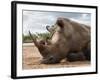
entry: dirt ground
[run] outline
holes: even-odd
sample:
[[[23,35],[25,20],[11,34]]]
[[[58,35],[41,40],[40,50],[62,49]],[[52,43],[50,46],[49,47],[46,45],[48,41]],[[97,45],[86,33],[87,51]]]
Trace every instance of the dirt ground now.
[[[62,59],[61,63],[55,64],[40,64],[40,59],[41,61],[42,57],[39,52],[37,48],[35,47],[33,43],[24,43],[23,46],[23,50],[22,61],[23,69],[37,69],[50,68],[57,68],[70,67],[80,67],[78,66],[82,67],[85,66],[90,66],[90,62],[88,61],[82,61],[70,62],[63,60]]]

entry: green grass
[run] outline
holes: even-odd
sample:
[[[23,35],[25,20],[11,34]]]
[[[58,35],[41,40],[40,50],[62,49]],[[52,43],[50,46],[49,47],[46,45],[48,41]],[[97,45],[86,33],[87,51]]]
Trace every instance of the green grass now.
[[[49,33],[35,33],[37,34],[32,34],[33,38],[41,39],[45,39],[44,40],[48,38],[49,40],[51,36],[51,34]],[[31,40],[30,35],[24,35],[23,33],[23,43],[28,43],[32,42],[32,38]]]

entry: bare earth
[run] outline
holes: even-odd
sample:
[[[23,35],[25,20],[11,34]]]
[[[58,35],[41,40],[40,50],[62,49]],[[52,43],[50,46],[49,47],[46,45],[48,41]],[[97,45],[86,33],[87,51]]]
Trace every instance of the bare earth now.
[[[39,52],[38,50],[33,43],[24,43],[23,46],[23,55],[22,56],[23,60],[22,61],[23,69],[37,69],[50,68],[57,68],[70,67],[79,67],[86,66],[90,66],[90,62],[88,61],[82,61],[70,62],[63,60],[62,59],[61,63],[55,64],[40,64],[40,59],[41,61],[42,57]]]

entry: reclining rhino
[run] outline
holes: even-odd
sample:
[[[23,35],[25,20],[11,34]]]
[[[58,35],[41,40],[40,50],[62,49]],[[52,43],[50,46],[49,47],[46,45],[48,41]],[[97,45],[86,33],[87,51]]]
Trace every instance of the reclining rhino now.
[[[41,44],[39,42],[38,43],[36,39],[33,39],[34,44],[35,44],[40,52],[40,53],[43,57],[43,60],[41,62],[45,64],[50,64],[59,63],[62,59],[69,58],[70,62],[72,58],[72,62],[74,58],[79,61],[81,56],[81,61],[83,58],[83,60],[88,57],[89,60],[90,58],[90,53],[88,53],[90,50],[90,27],[86,25],[78,23],[69,19],[65,18],[58,18],[55,24],[54,25],[55,29],[50,41],[50,44],[49,45]],[[30,36],[32,37],[31,33],[29,31]]]
[[[72,62],[73,61],[77,61],[90,60],[91,56],[90,58],[91,55],[90,52],[91,54],[90,49],[90,44],[88,43],[89,44],[87,48],[83,49],[81,52],[77,52],[77,55],[74,51],[74,53],[68,53],[67,58],[67,60]],[[46,28],[51,34],[51,36],[47,39],[45,43],[48,44],[50,44],[51,43],[49,39],[52,38],[53,34],[54,34],[57,27],[58,26],[53,26],[55,25],[51,26],[46,26]],[[89,30],[90,30],[90,27],[86,25],[82,24],[81,25],[85,27]]]

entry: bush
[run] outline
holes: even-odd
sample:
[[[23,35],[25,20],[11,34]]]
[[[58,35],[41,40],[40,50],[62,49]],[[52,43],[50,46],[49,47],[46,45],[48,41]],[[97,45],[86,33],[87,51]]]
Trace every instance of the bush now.
[[[41,39],[45,39],[44,40],[48,38],[49,40],[51,36],[51,34],[49,33],[35,33],[37,34],[32,34],[33,38]],[[23,43],[28,43],[32,42],[32,40],[30,36],[31,35],[24,35],[23,33]]]

